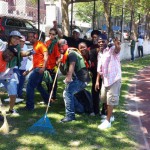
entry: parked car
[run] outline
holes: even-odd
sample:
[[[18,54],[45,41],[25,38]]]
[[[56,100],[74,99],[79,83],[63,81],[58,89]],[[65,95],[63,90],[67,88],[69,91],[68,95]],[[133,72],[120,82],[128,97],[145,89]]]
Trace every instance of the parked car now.
[[[33,26],[31,22],[25,19],[20,18],[16,17],[8,16],[1,16],[0,14],[0,39],[4,40],[2,41],[7,41],[8,39],[8,37],[11,31],[16,30],[17,30],[23,35],[26,37],[28,36],[26,35],[30,32],[34,32],[37,33],[38,31],[38,29],[34,26]],[[41,39],[43,42],[45,39],[45,34],[46,33],[42,32]],[[41,32],[40,30],[39,33]]]

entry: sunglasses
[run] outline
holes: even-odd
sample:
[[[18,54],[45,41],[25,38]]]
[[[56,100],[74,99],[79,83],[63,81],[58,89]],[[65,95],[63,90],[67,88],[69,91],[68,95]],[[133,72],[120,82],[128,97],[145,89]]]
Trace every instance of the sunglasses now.
[[[49,35],[54,35],[52,36],[56,35],[53,33],[49,33]]]

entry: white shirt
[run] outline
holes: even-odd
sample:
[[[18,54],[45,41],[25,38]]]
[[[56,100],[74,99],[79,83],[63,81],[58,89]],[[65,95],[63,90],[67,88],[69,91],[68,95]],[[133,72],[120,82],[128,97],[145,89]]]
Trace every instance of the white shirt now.
[[[23,57],[23,60],[21,61],[21,65],[19,69],[22,70],[26,70],[26,68],[28,57]],[[24,51],[27,51],[28,49],[26,44],[23,45],[25,46],[21,49]]]
[[[138,46],[143,46],[143,44],[144,40],[142,38],[138,38]]]

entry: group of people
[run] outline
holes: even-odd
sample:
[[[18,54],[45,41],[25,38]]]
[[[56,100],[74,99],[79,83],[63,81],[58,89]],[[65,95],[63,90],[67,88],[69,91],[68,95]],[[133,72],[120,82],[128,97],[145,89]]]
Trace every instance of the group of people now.
[[[83,100],[77,99],[75,95],[86,87],[92,79],[92,83],[91,92],[93,104],[93,109],[90,115],[99,115],[103,118],[102,122],[97,128],[102,129],[111,128],[111,122],[114,121],[113,108],[119,103],[119,99],[121,84],[121,70],[119,54],[120,52],[120,43],[118,39],[114,39],[110,45],[109,41],[105,38],[101,36],[100,31],[94,29],[91,34],[92,41],[87,40],[79,38],[81,32],[77,29],[73,30],[73,34],[72,37],[68,37],[62,34],[62,33],[57,27],[57,22],[54,22],[54,26],[49,31],[49,40],[44,43],[40,41],[35,33],[28,33],[28,41],[33,45],[33,50],[27,51],[21,50],[15,51],[21,44],[16,42],[15,46],[10,46],[6,48],[2,51],[2,55],[0,58],[1,63],[0,72],[0,83],[6,84],[3,82],[8,81],[6,86],[10,99],[10,104],[9,113],[17,112],[13,109],[17,93],[17,84],[15,78],[11,76],[9,79],[5,80],[2,73],[8,74],[7,69],[14,70],[15,65],[16,66],[20,67],[22,57],[32,55],[32,62],[33,66],[27,70],[22,73],[24,76],[30,73],[27,84],[26,91],[26,105],[24,109],[32,112],[35,108],[34,103],[34,89],[37,88],[41,95],[45,104],[47,104],[49,99],[49,95],[52,89],[52,87],[56,73],[57,68],[60,63],[60,70],[65,76],[64,82],[65,86],[63,93],[64,102],[65,106],[65,111],[66,115],[60,122],[64,123],[69,122],[75,120],[75,113],[84,113],[86,105],[90,105]],[[46,83],[47,87],[47,91],[43,88],[42,84],[43,76],[47,70],[53,81],[48,80]],[[55,101],[57,97],[57,79],[56,81],[53,92],[51,101]],[[16,40],[20,41],[21,37],[19,31],[18,34],[19,36],[12,37]],[[102,103],[102,109],[100,112],[100,99]],[[56,39],[57,34],[60,40]],[[15,59],[12,66],[11,62]]]
[[[143,57],[143,43],[144,41],[142,36],[140,35],[137,40],[138,44],[137,42],[138,56],[139,57]],[[129,46],[130,46],[131,56],[131,61],[134,61],[135,57],[134,53],[136,44],[136,40],[134,36],[131,37],[131,42]]]

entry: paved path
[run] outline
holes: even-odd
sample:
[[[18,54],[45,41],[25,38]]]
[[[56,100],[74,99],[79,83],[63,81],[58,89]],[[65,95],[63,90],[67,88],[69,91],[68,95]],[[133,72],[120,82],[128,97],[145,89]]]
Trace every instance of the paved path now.
[[[130,86],[127,101],[127,112],[129,117],[129,121],[133,130],[133,136],[134,134],[136,139],[137,139],[139,146],[138,150],[150,150],[150,66],[149,66],[140,71],[139,72],[133,79]]]

